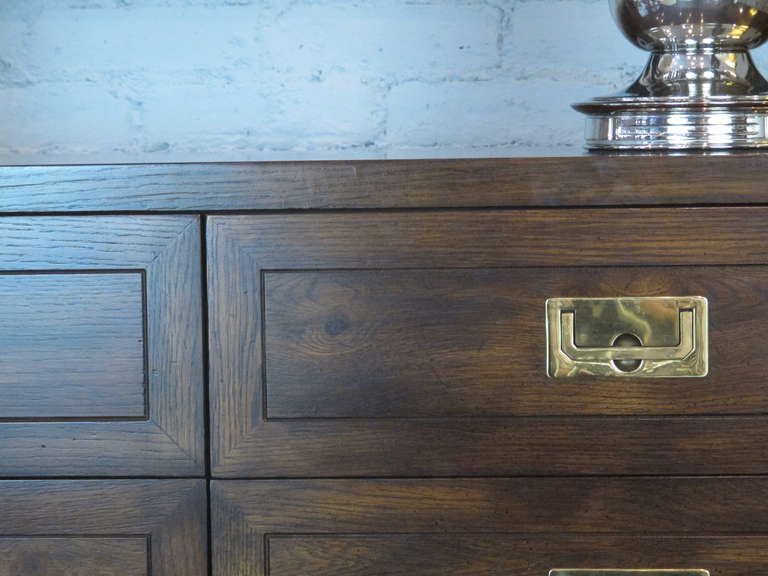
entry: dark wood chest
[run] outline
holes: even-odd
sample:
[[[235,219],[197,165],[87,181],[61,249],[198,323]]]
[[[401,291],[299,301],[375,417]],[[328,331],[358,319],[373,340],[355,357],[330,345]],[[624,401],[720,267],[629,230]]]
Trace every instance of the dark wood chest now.
[[[0,576],[508,576],[546,576],[550,570],[708,570],[712,576],[768,574],[768,390],[765,382],[763,329],[768,323],[768,156],[591,156],[551,159],[42,167],[0,168]],[[547,368],[552,339],[546,303],[554,298],[642,300],[696,296],[707,302],[706,322],[698,325],[697,346],[706,345],[707,370],[696,377],[644,377],[642,369],[614,376],[589,372],[554,378]]]

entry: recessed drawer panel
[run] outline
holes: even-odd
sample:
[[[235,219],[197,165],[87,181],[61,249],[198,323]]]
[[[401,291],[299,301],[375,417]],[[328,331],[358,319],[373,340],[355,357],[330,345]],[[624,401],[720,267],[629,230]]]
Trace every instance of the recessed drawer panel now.
[[[206,574],[206,490],[203,480],[107,481],[27,481],[0,481],[0,576],[202,576]]]
[[[145,418],[146,358],[145,342],[144,273],[137,271],[118,273],[38,274],[0,275],[0,398],[0,418],[58,419],[63,418],[108,417]]]
[[[469,211],[238,216],[212,216],[208,222],[213,473],[220,477],[320,476],[426,476],[588,474],[735,474],[768,472],[768,395],[762,363],[762,328],[768,324],[768,234],[766,209],[680,209]],[[547,376],[546,301],[552,298],[693,297],[708,299],[708,369],[691,378],[597,377],[551,378]]]
[[[738,576],[753,576],[768,564],[768,537],[745,537],[615,536],[591,535],[582,536],[514,535],[480,534],[467,535],[274,536],[268,539],[269,575],[274,576],[401,576],[492,576],[546,576],[553,567],[566,567],[574,569],[619,569],[624,566],[626,570],[671,568],[708,569],[708,573]],[[673,571],[660,576],[678,576]],[[680,576],[691,576],[692,572],[685,572]],[[643,572],[641,576],[658,576]]]
[[[765,507],[758,503],[768,495],[768,482],[763,479],[506,479],[283,481],[216,481],[212,487],[214,576],[370,576],[441,576],[447,574],[473,576],[546,576],[551,569],[669,569],[706,570],[716,576],[749,576],[762,572],[768,562]]]
[[[506,269],[264,272],[266,409],[268,418],[381,418],[586,415],[752,414],[768,412],[768,386],[754,361],[762,355],[762,341],[744,336],[759,333],[768,323],[768,267],[582,268],[510,268]],[[708,298],[711,310],[710,333],[712,367],[707,378],[671,379],[547,378],[546,366],[545,301],[562,294],[592,297],[694,294]]]
[[[127,217],[0,218],[0,463],[0,476],[186,476],[204,473],[202,338],[202,312],[199,219],[187,216]]]

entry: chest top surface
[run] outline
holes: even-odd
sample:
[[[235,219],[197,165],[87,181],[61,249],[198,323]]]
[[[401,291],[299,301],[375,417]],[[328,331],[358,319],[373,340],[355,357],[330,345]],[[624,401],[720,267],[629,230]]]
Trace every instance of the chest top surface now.
[[[768,155],[755,153],[724,155],[587,155],[567,157],[446,160],[405,160],[306,162],[160,164],[0,167],[0,214],[39,213],[140,212],[204,212],[310,210],[574,207],[607,206],[659,206],[757,204],[768,203],[768,189],[764,185],[768,167]]]

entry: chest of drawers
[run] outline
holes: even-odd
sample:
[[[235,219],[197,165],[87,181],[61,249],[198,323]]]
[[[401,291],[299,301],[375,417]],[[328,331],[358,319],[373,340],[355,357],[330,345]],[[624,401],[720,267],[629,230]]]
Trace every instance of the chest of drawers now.
[[[768,194],[763,184],[768,156],[621,157],[595,156],[544,159],[2,168],[0,176],[0,575],[295,576],[543,575],[554,569],[686,569],[735,576],[768,572],[768,408],[762,330],[768,323]],[[634,299],[694,296],[707,299],[707,373],[694,378],[606,376],[549,377],[546,303],[551,298]]]

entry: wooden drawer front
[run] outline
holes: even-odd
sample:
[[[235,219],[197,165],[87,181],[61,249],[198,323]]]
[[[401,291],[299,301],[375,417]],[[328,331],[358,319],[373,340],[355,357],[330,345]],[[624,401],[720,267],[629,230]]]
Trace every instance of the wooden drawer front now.
[[[497,211],[315,215],[215,216],[208,223],[213,473],[220,477],[317,476],[430,476],[586,474],[711,474],[768,472],[768,404],[760,338],[753,338],[768,322],[767,209],[705,209]],[[706,296],[710,307],[710,375],[699,379],[612,379],[588,377],[553,379],[546,378],[545,300],[554,297],[679,296]]]
[[[768,495],[768,479],[528,479],[277,481],[215,481],[212,486],[212,523],[214,576],[370,576],[441,576],[445,574],[499,576],[545,576],[553,568],[706,569],[714,576],[749,576],[762,572],[768,563],[768,524],[763,503]]]
[[[204,480],[68,481],[27,481],[0,481],[0,576],[172,576],[202,576],[206,574],[206,489]]]
[[[0,219],[0,415],[0,476],[190,475],[203,473],[202,341],[199,227],[197,217],[81,217]]]

